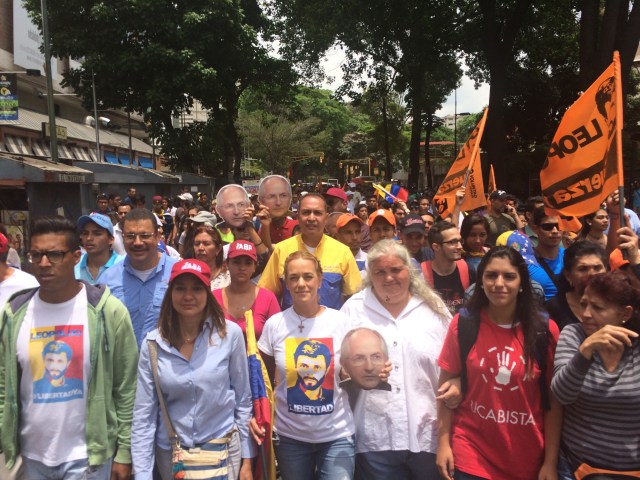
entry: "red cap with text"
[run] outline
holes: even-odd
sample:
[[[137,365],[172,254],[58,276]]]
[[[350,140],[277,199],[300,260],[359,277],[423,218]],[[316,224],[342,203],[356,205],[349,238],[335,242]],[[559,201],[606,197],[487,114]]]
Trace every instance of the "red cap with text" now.
[[[210,280],[211,272],[209,266],[205,263],[201,261],[193,259],[186,259],[175,264],[172,269],[169,282],[173,282],[178,277],[184,274],[193,274],[207,286],[210,286]]]
[[[251,242],[243,240],[235,240],[230,246],[228,252],[227,259],[235,258],[241,256],[249,256],[252,260],[257,262],[257,256],[256,249],[255,245]]]

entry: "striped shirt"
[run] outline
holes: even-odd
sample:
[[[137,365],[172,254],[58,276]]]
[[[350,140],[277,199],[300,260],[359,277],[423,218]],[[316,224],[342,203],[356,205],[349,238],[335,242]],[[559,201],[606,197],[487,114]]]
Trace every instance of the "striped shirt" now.
[[[626,347],[619,364],[613,373],[607,372],[597,351],[589,361],[579,352],[579,347],[587,337],[580,324],[569,324],[562,330],[556,351],[554,363],[554,374],[551,387],[553,392],[564,407],[564,420],[562,434],[563,447],[568,450],[569,456],[592,466],[617,470],[636,470],[640,468],[640,415],[638,410],[640,403],[640,346],[638,339],[634,339],[631,348]]]

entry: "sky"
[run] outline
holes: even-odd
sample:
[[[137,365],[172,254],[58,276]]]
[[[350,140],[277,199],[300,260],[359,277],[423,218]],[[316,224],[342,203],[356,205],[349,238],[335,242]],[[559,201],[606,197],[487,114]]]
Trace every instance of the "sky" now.
[[[482,84],[478,90],[474,89],[474,82],[465,75],[462,79],[460,88],[457,91],[457,112],[477,113],[482,111],[483,108],[488,105],[489,97],[489,84]],[[337,89],[341,83],[342,72],[339,66],[345,61],[345,55],[339,48],[332,48],[327,54],[323,65],[327,76],[334,77],[334,82],[324,82],[323,87],[333,90]],[[452,91],[450,95],[445,101],[442,108],[435,113],[439,116],[453,115],[455,110],[454,94]]]

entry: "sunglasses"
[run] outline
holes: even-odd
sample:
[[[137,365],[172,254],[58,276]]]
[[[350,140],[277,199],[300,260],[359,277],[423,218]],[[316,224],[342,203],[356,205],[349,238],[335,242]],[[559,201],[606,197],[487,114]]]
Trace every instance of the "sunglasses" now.
[[[539,225],[539,229],[540,228],[545,231],[551,232],[554,228],[560,231],[559,224],[557,223],[543,223]]]

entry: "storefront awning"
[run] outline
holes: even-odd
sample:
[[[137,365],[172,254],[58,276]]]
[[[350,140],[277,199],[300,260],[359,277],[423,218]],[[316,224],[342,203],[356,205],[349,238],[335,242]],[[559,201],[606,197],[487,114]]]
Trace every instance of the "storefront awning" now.
[[[2,172],[0,181],[0,185],[23,185],[26,183],[90,183],[94,182],[94,174],[90,171],[76,166],[72,166],[61,163],[54,163],[46,160],[24,157],[13,156],[8,154],[0,154],[0,172]]]

